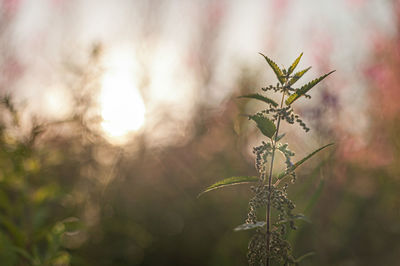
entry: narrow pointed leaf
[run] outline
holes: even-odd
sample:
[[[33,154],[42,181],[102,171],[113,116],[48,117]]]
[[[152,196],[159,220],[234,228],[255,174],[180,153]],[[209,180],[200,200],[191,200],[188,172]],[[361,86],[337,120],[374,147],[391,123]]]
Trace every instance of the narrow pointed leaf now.
[[[301,256],[295,260],[296,265],[303,260],[311,256],[315,255],[315,252],[309,252]]]
[[[260,55],[261,55],[265,58],[267,62],[273,70],[278,79],[281,84],[284,84],[285,82],[285,78],[282,71],[277,65],[276,63],[266,56],[264,54],[260,53]]]
[[[299,213],[300,214],[295,215],[291,218],[285,219],[276,223],[276,225],[278,225],[286,223],[297,220],[302,220],[308,223],[312,223],[310,222],[312,221],[303,214]]]
[[[328,144],[323,146],[314,151],[299,161],[294,164],[293,167],[294,168],[296,168],[307,160],[311,158],[314,155],[320,151],[332,145],[334,145],[334,143],[330,143]]]
[[[277,135],[276,142],[281,140],[286,134],[284,133],[282,134],[278,136]]]
[[[296,92],[294,93],[287,98],[285,102],[286,105],[290,105],[292,103],[298,98],[300,97],[298,93]]]
[[[246,223],[238,226],[233,230],[236,231],[249,230],[257,228],[263,227],[267,224],[266,223],[265,221],[259,221],[261,222],[251,223]]]
[[[269,119],[266,117],[261,116],[257,115],[251,115],[253,116],[249,116],[249,118],[256,122],[257,126],[264,135],[270,138],[272,138],[272,137],[276,131],[276,127],[274,123]]]
[[[289,68],[288,71],[288,75],[290,75],[294,70],[297,66],[303,54],[302,52],[299,57],[295,60]]]
[[[312,68],[310,67],[307,68],[294,74],[292,78],[289,80],[288,85],[291,86],[296,82],[310,69]]]
[[[305,94],[312,88],[329,75],[334,72],[336,71],[334,70],[308,83],[303,86],[294,93],[285,101],[286,105],[290,105],[292,103],[300,97]]]
[[[300,220],[304,221],[308,223],[311,223],[311,221],[308,217],[301,213],[298,214],[294,216],[294,220]]]
[[[279,106],[278,105],[275,101],[271,99],[260,94],[250,94],[248,95],[244,95],[237,97],[240,98],[250,98],[259,100],[271,105],[275,107]]]
[[[334,145],[334,143],[329,143],[331,144],[328,144],[319,148],[308,155],[299,161],[297,162],[291,167],[285,171],[280,174],[279,174],[277,178],[280,179],[284,178],[286,176],[291,172],[292,172],[299,166],[309,159],[314,155],[320,151],[332,145]]]
[[[198,197],[207,192],[217,189],[229,186],[242,184],[251,183],[259,181],[259,178],[255,176],[239,176],[237,177],[233,177],[227,178],[217,182],[212,185],[208,187],[202,192],[198,195]]]
[[[307,92],[313,87],[321,81],[331,74],[337,70],[334,70],[330,72],[317,78],[305,85],[300,88],[299,90],[301,94],[305,94]]]

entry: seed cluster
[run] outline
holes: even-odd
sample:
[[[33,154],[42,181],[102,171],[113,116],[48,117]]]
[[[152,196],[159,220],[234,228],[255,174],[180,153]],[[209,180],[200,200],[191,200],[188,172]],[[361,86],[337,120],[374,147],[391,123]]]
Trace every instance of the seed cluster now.
[[[282,152],[282,153],[285,157],[285,162],[287,169],[288,169],[293,166],[293,164],[291,160],[291,156],[292,157],[296,154],[290,150],[289,151],[288,145],[287,143],[283,144],[279,143],[277,147],[278,150]]]
[[[278,219],[274,224],[279,227],[281,235],[284,236],[288,230],[288,224],[290,229],[296,230],[294,222],[296,216],[292,214],[292,210],[295,208],[295,204],[288,198],[287,191],[288,185],[287,183],[280,189],[274,189],[271,196],[271,203],[274,208],[278,211]]]
[[[249,204],[249,210],[246,221],[246,224],[253,224],[257,223],[257,209],[266,205],[268,200],[268,186],[261,182],[256,186],[252,186],[251,189],[255,195],[254,196],[254,197],[250,199]]]
[[[294,260],[291,254],[291,246],[285,239],[288,231],[297,229],[294,223],[297,216],[293,215],[292,211],[295,207],[295,205],[288,197],[287,191],[288,185],[287,183],[280,188],[271,187],[271,205],[278,213],[277,220],[273,223],[273,227],[270,233],[270,248],[268,254],[267,243],[267,233],[264,228],[257,228],[255,235],[250,240],[248,248],[248,255],[249,265],[265,265],[265,259],[267,256],[285,265],[294,265]],[[257,224],[257,215],[256,210],[266,204],[268,200],[269,187],[261,183],[257,186],[251,187],[255,195],[250,201],[248,217],[246,220],[246,224]]]
[[[265,180],[265,176],[267,164],[268,161],[267,158],[272,155],[272,143],[270,142],[265,143],[263,140],[261,145],[253,148],[253,152],[256,156],[255,163],[255,167],[259,173],[260,175],[260,181]]]
[[[280,233],[276,231],[272,231],[274,232],[271,232],[271,241],[270,258],[271,258],[279,262],[280,265],[295,265],[295,261],[292,255],[291,256],[292,249],[289,242],[283,239]]]
[[[249,241],[247,258],[250,266],[261,266],[259,265],[265,266],[265,263],[267,255],[267,243],[266,238],[267,240],[267,234],[264,228],[259,228]]]
[[[267,91],[271,91],[283,93],[288,94],[290,92],[294,92],[295,90],[295,89],[288,85],[284,86],[279,83],[277,83],[276,86],[270,85],[266,87],[261,88],[261,90],[267,92]],[[290,75],[289,78],[291,77]]]
[[[263,141],[260,146],[254,147],[252,152],[256,155],[255,162],[256,168],[260,175],[260,181],[256,186],[252,186],[251,189],[254,194],[249,203],[249,210],[244,228],[249,224],[249,228],[255,227],[259,222],[257,218],[257,210],[262,207],[267,206],[269,193],[271,193],[270,199],[271,203],[271,207],[277,211],[277,218],[273,225],[270,235],[270,250],[267,249],[267,233],[265,228],[257,228],[256,233],[249,242],[248,255],[249,265],[265,265],[265,259],[268,257],[285,265],[293,265],[294,261],[291,251],[290,245],[285,239],[286,235],[289,230],[295,230],[296,228],[294,223],[296,216],[292,214],[292,210],[295,208],[295,204],[289,199],[287,191],[289,184],[286,183],[279,187],[269,187],[266,183],[266,169],[268,160],[268,156],[272,156],[273,150],[273,146],[272,142],[265,142]],[[292,177],[292,184],[295,180],[295,173],[291,170],[293,165],[292,158],[295,154],[289,148],[287,143],[283,144],[279,143],[276,146],[276,150],[282,153],[285,158],[286,170]]]
[[[279,118],[286,121],[290,124],[294,124],[295,122],[299,124],[306,133],[310,130],[298,114],[295,114],[293,109],[290,105],[285,107],[279,108],[270,107],[270,108],[263,110],[255,114],[260,116],[267,115],[271,115],[270,117],[272,121],[276,122]],[[306,95],[309,97],[311,96]]]

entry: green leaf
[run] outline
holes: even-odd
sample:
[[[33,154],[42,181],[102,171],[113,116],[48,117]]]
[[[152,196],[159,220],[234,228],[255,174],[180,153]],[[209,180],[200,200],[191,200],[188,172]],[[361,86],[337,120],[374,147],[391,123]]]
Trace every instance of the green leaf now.
[[[275,141],[277,142],[281,140],[286,134],[287,133],[284,133],[278,136],[277,137]]]
[[[336,71],[334,70],[308,83],[303,86],[294,93],[285,101],[286,105],[290,105],[292,103],[300,97],[305,94],[312,88],[329,75],[334,72]]]
[[[217,182],[212,185],[208,187],[202,192],[198,195],[198,197],[207,192],[217,189],[229,186],[242,184],[251,183],[259,181],[259,178],[254,176],[239,176],[237,177],[233,177],[227,178]]]
[[[284,74],[283,76],[282,70],[278,67],[276,63],[266,56],[264,54],[260,53],[258,54],[262,55],[265,58],[267,62],[273,70],[278,79],[281,84],[284,84],[286,80]]]
[[[238,226],[233,230],[236,231],[249,230],[257,228],[263,227],[267,224],[266,223],[265,221],[258,221],[260,222],[252,223],[246,223]]]
[[[294,70],[298,64],[303,54],[302,52],[299,57],[295,60],[289,68],[288,71],[288,75],[290,75]]]
[[[295,260],[296,265],[303,260],[308,257],[315,255],[315,252],[309,252],[301,256]]]
[[[280,174],[279,174],[277,178],[280,179],[284,178],[286,176],[290,173],[294,171],[297,167],[304,163],[305,161],[309,159],[314,155],[320,151],[332,145],[334,145],[334,143],[331,143],[321,147],[308,155],[299,161],[295,163],[295,164],[285,171]]]
[[[276,223],[276,225],[278,225],[286,223],[297,220],[302,220],[308,223],[311,223],[311,220],[307,218],[304,214],[299,213],[299,214],[293,216],[293,217],[286,219],[283,220]]]
[[[310,69],[312,68],[310,67],[307,68],[294,74],[294,76],[289,80],[288,85],[291,86],[296,82]]]
[[[308,217],[301,213],[300,213],[296,215],[295,215],[293,219],[294,220],[300,220],[304,221],[308,223],[311,223],[311,221]]]
[[[275,101],[269,98],[259,94],[250,94],[248,95],[244,95],[237,97],[240,98],[250,98],[259,100],[271,105],[275,107],[279,106],[278,105]]]
[[[264,135],[270,138],[272,138],[272,137],[276,131],[276,129],[275,125],[271,120],[266,117],[265,117],[258,115],[251,115],[253,116],[249,116],[249,118],[256,122],[257,126]]]

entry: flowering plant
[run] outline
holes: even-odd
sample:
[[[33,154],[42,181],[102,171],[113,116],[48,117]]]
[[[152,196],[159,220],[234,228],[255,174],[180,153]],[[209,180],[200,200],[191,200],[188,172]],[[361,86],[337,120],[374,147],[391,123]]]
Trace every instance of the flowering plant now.
[[[300,61],[302,54],[286,69],[280,69],[277,64],[265,55],[261,54],[274,72],[278,80],[276,86],[271,85],[261,89],[264,93],[257,93],[240,96],[240,98],[249,98],[264,102],[267,108],[252,115],[247,115],[249,119],[255,122],[257,127],[267,139],[252,149],[255,156],[255,166],[258,172],[259,176],[237,176],[224,179],[208,187],[200,195],[209,191],[233,185],[253,183],[252,190],[254,195],[249,202],[249,211],[245,223],[236,227],[235,231],[255,229],[255,233],[249,243],[248,261],[250,265],[265,265],[269,266],[272,261],[285,265],[298,265],[300,261],[313,254],[309,253],[296,258],[292,255],[292,249],[287,237],[288,231],[296,229],[295,220],[307,218],[301,213],[294,214],[295,205],[293,201],[288,198],[288,186],[296,181],[296,175],[295,170],[302,164],[318,152],[334,144],[332,143],[325,145],[314,151],[302,159],[294,163],[291,158],[296,154],[290,150],[288,144],[279,142],[284,138],[285,134],[280,134],[279,130],[282,121],[292,124],[298,123],[307,133],[309,129],[299,116],[294,111],[292,104],[301,97],[312,98],[307,93],[315,86],[334,71],[325,74],[298,88],[293,88],[294,84],[312,67],[307,68],[295,73],[294,71]],[[273,175],[274,160],[277,151],[282,153],[285,158],[285,168],[279,175]],[[279,104],[263,94],[270,91],[281,94],[281,100]],[[265,219],[259,220],[258,215],[259,209],[265,207]],[[273,208],[276,212],[274,217],[270,214]]]

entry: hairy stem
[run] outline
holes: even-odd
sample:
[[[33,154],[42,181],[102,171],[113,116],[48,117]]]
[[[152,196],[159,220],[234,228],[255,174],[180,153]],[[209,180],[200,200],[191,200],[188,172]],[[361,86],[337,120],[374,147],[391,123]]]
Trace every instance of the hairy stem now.
[[[267,248],[266,265],[269,266],[270,264],[270,259],[269,255],[270,247],[270,225],[271,221],[270,217],[271,209],[271,191],[272,175],[274,160],[277,141],[277,137],[278,137],[281,118],[280,114],[278,117],[276,128],[276,132],[273,141],[273,146],[272,151],[271,162],[268,180],[268,198],[267,205],[266,216],[267,242]],[[284,97],[285,93],[282,93],[282,97],[280,105],[280,109],[282,109],[283,105]],[[287,81],[284,85],[285,88],[287,84]]]

